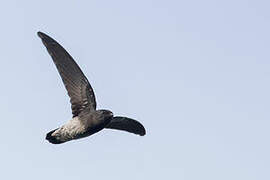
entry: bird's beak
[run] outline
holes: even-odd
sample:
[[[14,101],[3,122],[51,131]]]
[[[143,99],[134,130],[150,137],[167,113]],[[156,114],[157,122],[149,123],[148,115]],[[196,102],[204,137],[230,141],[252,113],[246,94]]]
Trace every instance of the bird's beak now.
[[[111,112],[110,111],[110,116],[113,117],[115,115]]]

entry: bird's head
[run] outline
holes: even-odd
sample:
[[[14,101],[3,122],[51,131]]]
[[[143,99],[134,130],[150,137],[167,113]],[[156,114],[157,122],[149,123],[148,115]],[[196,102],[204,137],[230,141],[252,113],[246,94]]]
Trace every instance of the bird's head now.
[[[111,120],[113,117],[113,113],[111,111],[107,110],[99,110],[97,111],[98,113],[102,118],[103,119],[106,121],[111,121]]]

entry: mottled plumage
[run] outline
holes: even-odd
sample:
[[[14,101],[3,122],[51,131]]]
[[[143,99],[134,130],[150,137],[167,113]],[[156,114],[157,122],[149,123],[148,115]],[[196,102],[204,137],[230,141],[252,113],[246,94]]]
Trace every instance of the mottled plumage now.
[[[96,110],[96,102],[94,93],[92,88],[90,84],[85,76],[77,64],[65,49],[58,43],[53,39],[47,35],[41,32],[38,32],[38,36],[41,38],[43,43],[47,49],[53,60],[65,86],[69,96],[72,110],[73,118],[61,127],[49,132],[46,137],[48,141],[54,144],[58,144],[66,142],[72,140],[84,137],[89,136],[105,128],[112,129],[122,130],[140,135],[142,136],[145,135],[145,129],[142,124],[135,120],[125,117],[114,117],[112,112],[108,110]]]

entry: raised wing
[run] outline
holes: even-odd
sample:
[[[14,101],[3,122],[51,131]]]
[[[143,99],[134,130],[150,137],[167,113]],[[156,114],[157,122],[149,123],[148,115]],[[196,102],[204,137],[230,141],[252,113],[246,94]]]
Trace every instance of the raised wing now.
[[[47,35],[41,32],[37,32],[38,36],[41,38],[43,43],[47,49],[53,60],[55,64],[69,95],[70,99],[73,117],[77,117],[80,112],[86,108],[90,108],[90,110],[96,110],[96,102],[94,93],[92,88],[90,84],[85,76],[77,64],[65,49],[58,43],[53,39]]]
[[[125,117],[114,117],[112,120],[105,128],[121,130],[136,134],[143,136],[147,133],[146,132],[144,126],[139,122],[135,120]]]

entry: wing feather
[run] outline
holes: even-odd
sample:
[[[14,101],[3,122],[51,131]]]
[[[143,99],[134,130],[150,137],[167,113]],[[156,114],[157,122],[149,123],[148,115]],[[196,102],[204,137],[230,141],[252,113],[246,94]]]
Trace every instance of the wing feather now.
[[[85,76],[77,64],[69,54],[60,44],[50,37],[42,32],[38,32],[38,36],[41,38],[43,43],[47,49],[48,52],[51,56],[55,64],[67,91],[70,98],[71,105],[73,117],[75,117],[86,108],[90,108],[90,110],[96,110],[96,102],[94,93],[92,88],[90,84]]]
[[[106,128],[113,129],[121,130],[136,134],[143,136],[147,133],[146,132],[144,126],[139,122],[135,120],[125,117],[114,117],[110,123],[106,126]]]

